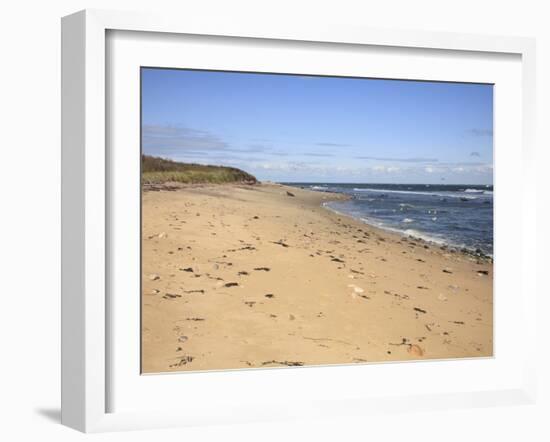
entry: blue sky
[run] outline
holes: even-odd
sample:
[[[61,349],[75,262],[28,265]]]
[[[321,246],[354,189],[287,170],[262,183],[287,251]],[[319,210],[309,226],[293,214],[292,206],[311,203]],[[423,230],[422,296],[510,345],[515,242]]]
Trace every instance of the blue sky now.
[[[489,85],[261,74],[197,71],[142,68],[142,153],[179,161],[234,166],[253,173],[259,180],[316,182],[493,184],[493,87]]]

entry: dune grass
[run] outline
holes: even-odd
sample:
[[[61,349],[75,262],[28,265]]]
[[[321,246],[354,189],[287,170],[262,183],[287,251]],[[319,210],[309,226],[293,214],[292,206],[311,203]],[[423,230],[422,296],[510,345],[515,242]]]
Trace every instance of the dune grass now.
[[[207,183],[213,184],[230,183],[237,183],[254,184],[258,182],[253,175],[236,168],[222,166],[204,165],[189,163],[182,163],[152,156],[142,155],[142,184],[160,184],[170,182],[174,182],[190,184]]]

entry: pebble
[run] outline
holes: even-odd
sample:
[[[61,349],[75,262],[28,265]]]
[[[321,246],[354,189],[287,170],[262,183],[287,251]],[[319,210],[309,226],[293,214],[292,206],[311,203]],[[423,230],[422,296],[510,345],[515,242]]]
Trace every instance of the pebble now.
[[[362,293],[365,291],[362,288],[353,284],[349,284],[348,287],[353,288],[355,294],[356,293]]]

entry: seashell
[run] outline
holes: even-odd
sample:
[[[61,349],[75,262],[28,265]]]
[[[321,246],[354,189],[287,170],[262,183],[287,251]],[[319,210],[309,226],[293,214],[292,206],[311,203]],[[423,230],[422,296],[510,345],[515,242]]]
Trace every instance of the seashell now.
[[[408,350],[407,350],[409,354],[416,356],[422,356],[424,355],[424,351],[420,346],[416,344],[413,344],[409,346]]]

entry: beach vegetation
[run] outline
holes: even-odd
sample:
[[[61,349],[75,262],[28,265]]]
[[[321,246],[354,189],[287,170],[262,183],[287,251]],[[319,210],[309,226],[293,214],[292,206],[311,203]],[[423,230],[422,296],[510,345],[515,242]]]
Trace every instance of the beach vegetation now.
[[[172,160],[146,155],[142,155],[142,184],[161,184],[171,182],[190,184],[208,183],[213,184],[232,183],[253,184],[257,183],[257,179],[252,175],[237,168],[231,167],[177,162]]]

